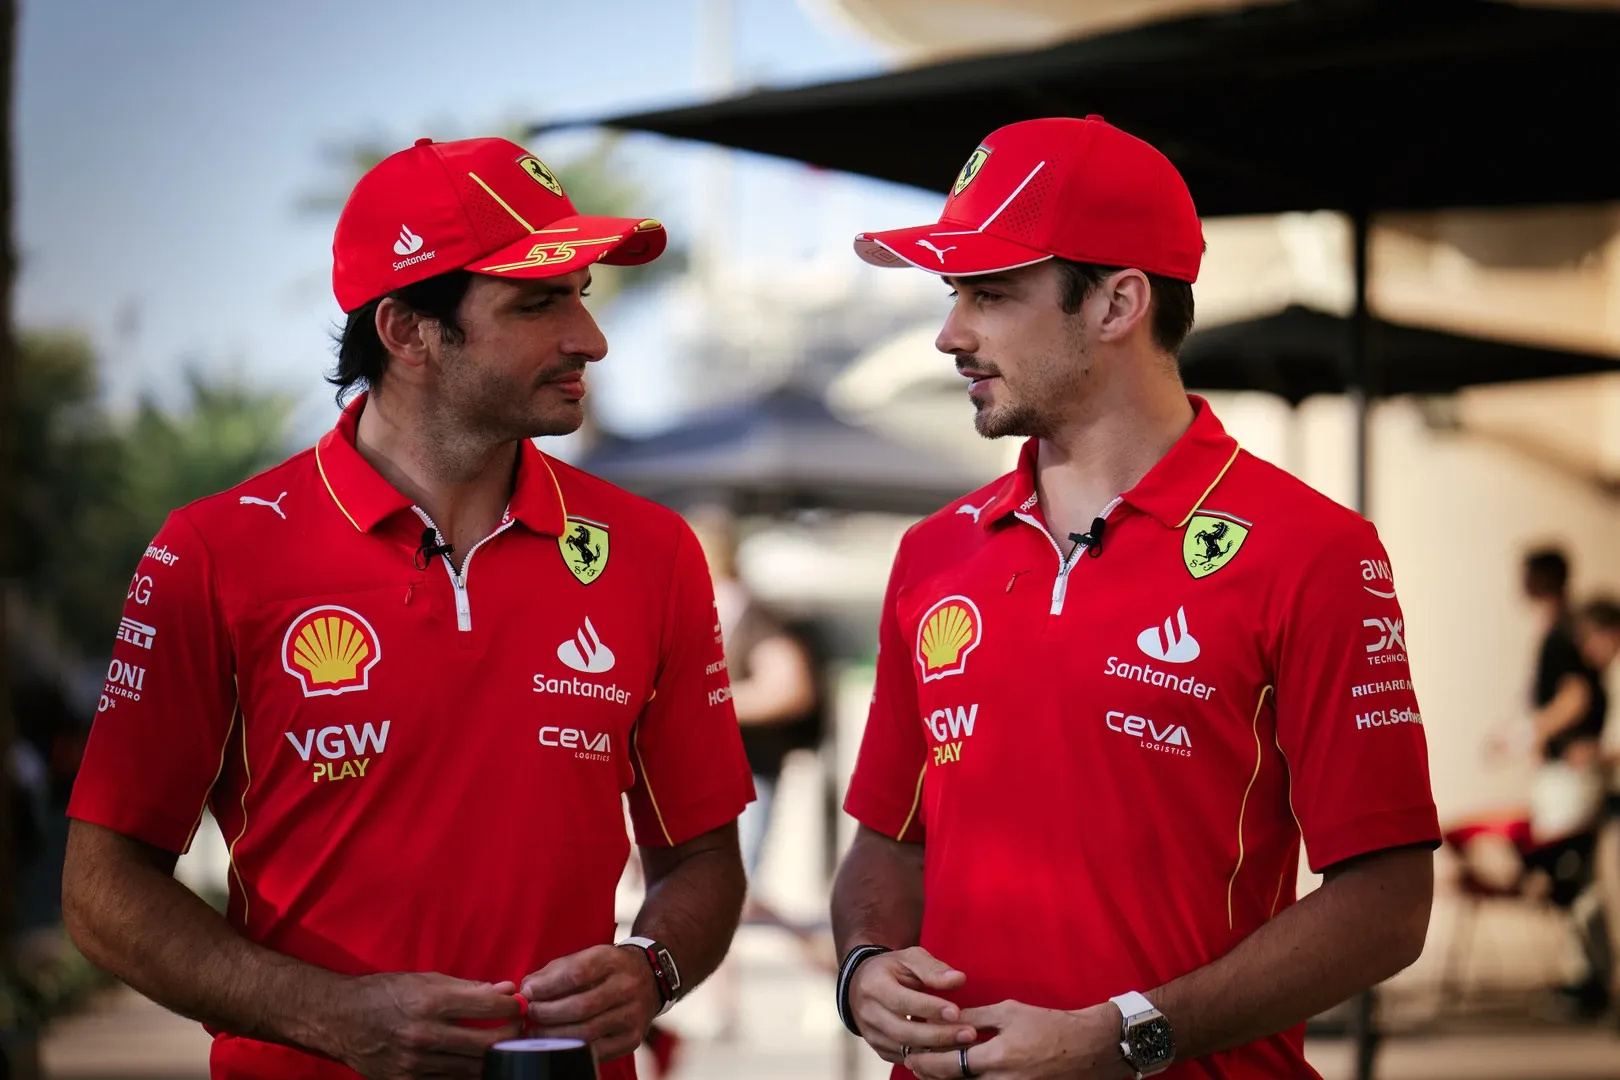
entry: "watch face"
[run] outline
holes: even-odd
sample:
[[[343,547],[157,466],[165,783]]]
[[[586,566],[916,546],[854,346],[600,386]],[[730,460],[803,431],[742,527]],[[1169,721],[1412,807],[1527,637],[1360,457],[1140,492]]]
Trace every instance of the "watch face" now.
[[[681,987],[681,981],[677,967],[669,951],[664,948],[657,948],[656,954],[661,968],[672,993],[679,991]]]
[[[1168,1063],[1174,1059],[1175,1052],[1173,1035],[1169,1022],[1162,1017],[1155,1017],[1131,1028],[1128,1034],[1128,1041],[1131,1048],[1132,1064],[1140,1070]]]

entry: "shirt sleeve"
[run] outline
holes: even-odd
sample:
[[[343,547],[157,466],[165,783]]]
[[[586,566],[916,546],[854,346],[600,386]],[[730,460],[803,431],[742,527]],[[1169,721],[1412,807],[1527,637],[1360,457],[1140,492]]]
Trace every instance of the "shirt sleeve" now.
[[[853,776],[844,803],[845,811],[869,828],[898,841],[924,842],[925,832],[922,796],[927,752],[919,710],[917,685],[912,650],[899,616],[898,603],[904,580],[905,547],[903,543],[890,577],[881,614],[875,688]]]
[[[1356,855],[1407,844],[1438,844],[1440,835],[1430,784],[1426,740],[1407,655],[1404,618],[1388,572],[1388,557],[1371,524],[1357,521],[1356,527],[1324,545],[1307,567],[1288,608],[1278,644],[1275,693],[1277,741],[1290,769],[1290,798],[1314,872]]]
[[[188,846],[219,773],[237,709],[232,649],[216,591],[213,560],[198,530],[179,512],[171,515],[138,564],[131,581],[99,703],[68,809],[70,817],[100,825],[172,852],[183,852]]]
[[[734,821],[754,796],[752,777],[744,753],[734,711],[711,578],[694,534],[682,521],[677,538],[672,580],[663,631],[663,647],[653,695],[632,732],[632,765],[636,776],[628,799],[637,842],[644,846],[676,845]]]
[[[1552,629],[1545,638],[1539,655],[1534,705],[1538,708],[1544,707],[1556,696],[1565,677],[1572,675],[1586,677],[1588,670],[1566,625],[1560,624]]]

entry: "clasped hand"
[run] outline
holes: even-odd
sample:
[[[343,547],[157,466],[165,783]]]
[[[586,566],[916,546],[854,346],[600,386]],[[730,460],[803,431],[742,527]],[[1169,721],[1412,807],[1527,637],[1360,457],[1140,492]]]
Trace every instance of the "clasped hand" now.
[[[1119,1080],[1134,1074],[1119,1051],[1120,1013],[1109,1002],[1074,1012],[1039,1008],[1011,1000],[977,1008],[961,1009],[940,995],[963,987],[967,977],[918,947],[873,956],[858,968],[849,986],[850,1008],[863,1037],[884,1060],[903,1065],[922,1080],[958,1080],[962,1075],[962,1049],[966,1046],[969,1075],[995,1080]]]

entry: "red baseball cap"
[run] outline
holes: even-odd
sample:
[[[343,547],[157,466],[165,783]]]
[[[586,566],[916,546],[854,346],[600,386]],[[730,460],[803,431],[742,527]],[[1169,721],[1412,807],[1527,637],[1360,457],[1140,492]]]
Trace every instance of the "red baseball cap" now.
[[[1132,268],[1191,283],[1196,280],[1204,246],[1200,222],[1185,182],[1170,161],[1151,145],[1105,122],[1099,115],[1084,118],[1044,118],[1016,123],[996,130],[975,149],[958,175],[937,224],[857,235],[854,246],[863,261],[886,267],[911,266],[944,276],[966,276],[1002,272],[1057,256],[1077,262]]]
[[[543,278],[564,275],[598,261],[618,265],[637,265],[658,258],[668,243],[663,225],[656,220],[580,215],[549,168],[537,157],[505,139],[484,138],[440,143],[425,138],[382,161],[359,179],[340,216],[334,236],[333,290],[345,313],[403,286],[456,269],[509,278]]]

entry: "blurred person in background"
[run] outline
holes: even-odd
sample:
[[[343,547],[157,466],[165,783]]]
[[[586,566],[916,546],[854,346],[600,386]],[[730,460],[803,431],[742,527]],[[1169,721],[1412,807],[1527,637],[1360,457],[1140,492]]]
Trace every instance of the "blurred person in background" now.
[[[1603,1014],[1611,1005],[1614,973],[1613,942],[1599,871],[1607,809],[1618,805],[1608,792],[1614,757],[1605,753],[1603,737],[1609,705],[1605,676],[1620,651],[1620,604],[1599,597],[1571,612],[1566,604],[1546,638],[1538,667],[1534,728],[1541,759],[1532,788],[1530,814],[1532,835],[1537,845],[1524,858],[1528,872],[1545,874],[1550,901],[1571,912],[1587,969],[1585,977],[1559,991],[1579,1014],[1590,1017]]]
[[[1569,760],[1580,764],[1594,759],[1605,720],[1607,701],[1599,672],[1588,663],[1576,639],[1576,627],[1568,596],[1569,564],[1562,549],[1548,547],[1531,552],[1525,559],[1523,585],[1541,631],[1532,696],[1535,711],[1532,724],[1538,752],[1546,760]]]
[[[1605,774],[1601,741],[1609,705],[1603,673],[1611,658],[1604,655],[1609,635],[1602,627],[1609,607],[1599,600],[1575,613],[1569,599],[1569,560],[1561,548],[1550,546],[1529,551],[1523,563],[1523,590],[1534,611],[1541,634],[1531,698],[1534,709],[1526,733],[1537,763],[1531,788],[1529,812],[1533,848],[1524,854],[1526,872],[1545,876],[1547,896],[1554,905],[1572,912],[1588,971],[1585,977],[1559,991],[1580,1015],[1599,1015],[1609,1007],[1612,952],[1604,910],[1594,886],[1604,803]]]
[[[726,510],[703,506],[685,514],[704,551],[714,584],[717,610],[736,713],[757,796],[738,820],[739,842],[748,879],[753,883],[770,833],[776,793],[785,760],[796,751],[817,748],[821,734],[822,695],[812,647],[783,618],[751,594],[738,575],[736,521]],[[744,916],[783,922],[752,890]]]
[[[579,215],[544,162],[506,140],[423,141],[382,161],[357,183],[335,229],[333,286],[346,318],[332,380],[351,401],[317,446],[227,492],[174,511],[138,564],[69,813],[74,818],[62,886],[67,926],[86,955],[144,994],[211,1029],[213,1078],[478,1077],[486,1048],[519,1032],[589,1041],[608,1080],[630,1080],[634,1051],[653,1020],[717,967],[734,933],[746,888],[734,822],[753,794],[713,624],[713,592],[698,543],[678,516],[542,454],[532,440],[581,426],[586,370],[608,347],[585,304],[593,263],[647,263],[666,247],[659,222]],[[220,917],[171,876],[207,807],[221,826],[232,852],[228,912]],[[614,891],[628,856],[625,797],[648,888],[629,937],[615,945]]]
[[[771,832],[783,765],[793,753],[818,749],[823,735],[826,694],[812,636],[753,595],[741,579],[737,566],[738,524],[733,515],[721,506],[695,507],[684,515],[701,543],[714,581],[717,617],[724,644],[734,706],[757,797],[738,820],[740,848],[750,885],[743,921],[766,923],[791,932],[808,953],[816,947],[815,936],[778,912],[759,895],[758,873]],[[733,1035],[738,1024],[739,1005],[735,972],[724,972],[722,986],[726,1002],[726,1032]]]
[[[60,890],[67,831],[65,809],[83,749],[86,720],[71,704],[56,681],[36,672],[18,671],[11,683],[12,711],[18,729],[11,764],[16,785],[14,790],[22,800],[14,819],[23,835],[19,837],[19,867],[16,898],[19,927],[25,931],[56,927],[61,921]]]
[[[883,609],[875,693],[845,807],[860,825],[835,881],[832,916],[842,958],[836,994],[841,1018],[903,1076],[1021,1080],[1139,1077],[1315,1076],[1303,1054],[1303,1022],[1408,966],[1422,951],[1432,902],[1432,851],[1440,837],[1392,569],[1372,524],[1238,447],[1203,400],[1186,395],[1175,356],[1193,321],[1192,290],[1204,250],[1200,223],[1184,181],[1162,153],[1095,117],[1033,120],[998,129],[968,156],[936,224],[857,236],[856,251],[870,263],[930,270],[953,292],[937,348],[956,359],[984,437],[1027,437],[1015,471],[915,525],[900,543]],[[1302,838],[1322,887],[1295,902]]]

